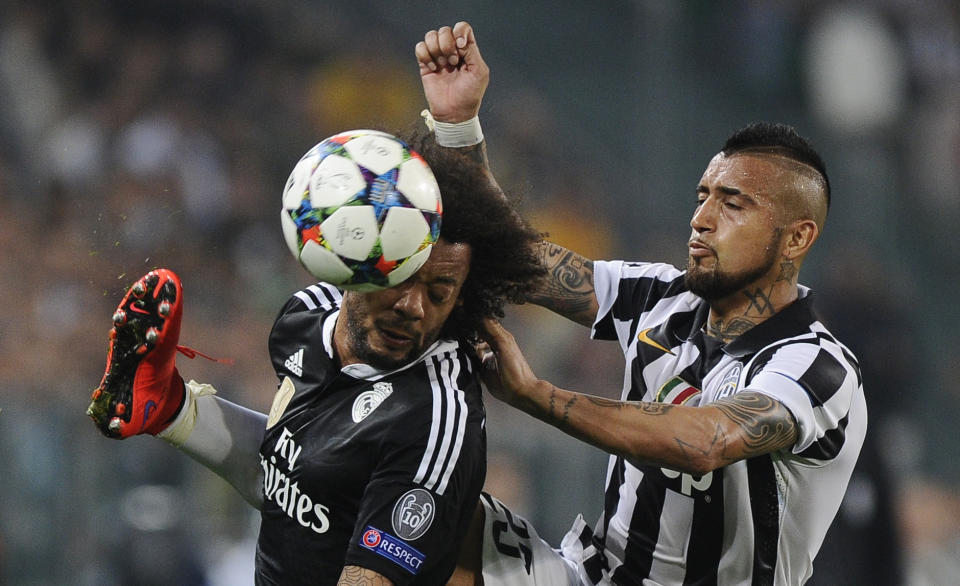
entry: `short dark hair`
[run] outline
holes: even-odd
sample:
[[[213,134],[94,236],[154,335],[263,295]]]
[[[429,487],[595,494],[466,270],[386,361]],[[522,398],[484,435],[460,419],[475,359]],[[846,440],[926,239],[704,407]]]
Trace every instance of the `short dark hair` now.
[[[451,313],[441,331],[443,338],[477,340],[482,319],[486,317],[503,317],[505,303],[522,303],[535,290],[538,281],[545,273],[536,251],[536,245],[544,238],[516,210],[518,200],[506,196],[492,179],[487,170],[458,151],[437,145],[433,135],[425,132],[397,133],[412,149],[420,154],[432,169],[441,193],[443,209],[440,237],[451,243],[464,243],[471,247],[471,267],[461,291],[462,304]]]
[[[756,122],[736,131],[728,137],[721,150],[725,157],[737,152],[750,151],[764,151],[777,153],[814,168],[823,178],[827,207],[829,208],[831,196],[830,189],[830,184],[825,165],[821,157],[810,142],[799,134],[794,127],[782,123]]]

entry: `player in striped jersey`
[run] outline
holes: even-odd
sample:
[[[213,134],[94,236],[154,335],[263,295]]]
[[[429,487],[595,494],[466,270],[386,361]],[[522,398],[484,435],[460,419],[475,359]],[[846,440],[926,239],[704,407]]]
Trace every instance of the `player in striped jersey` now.
[[[212,387],[191,381],[185,385],[173,363],[184,300],[178,277],[166,269],[151,273],[132,287],[118,309],[104,380],[95,392],[90,414],[105,434],[120,438],[144,432],[160,436],[228,480],[261,514],[255,577],[257,584],[442,584],[451,576],[485,478],[485,430],[477,358],[472,345],[483,318],[501,315],[504,303],[524,300],[544,273],[532,247],[540,237],[488,180],[485,170],[456,153],[414,136],[407,141],[432,167],[445,205],[440,237],[426,262],[411,278],[392,288],[367,293],[343,292],[321,282],[292,295],[276,319],[269,338],[270,357],[280,383],[269,415],[257,413],[212,395]],[[113,418],[103,415],[107,397],[129,397]]]
[[[492,319],[486,323],[485,377],[492,392],[508,403],[610,453],[603,512],[592,529],[579,517],[557,552],[544,543],[529,524],[487,494],[483,500],[483,580],[485,584],[803,584],[811,575],[812,561],[839,506],[863,442],[867,419],[858,361],[813,314],[811,291],[797,282],[800,267],[824,226],[831,192],[824,164],[809,143],[788,126],[760,123],[734,133],[708,165],[697,185],[685,270],[658,263],[589,260],[557,245],[539,245],[549,276],[531,300],[591,329],[593,338],[618,341],[627,361],[621,401],[565,390],[535,376],[510,334]],[[477,113],[489,76],[468,23],[428,32],[416,49],[425,93],[435,120],[438,143],[484,153]]]

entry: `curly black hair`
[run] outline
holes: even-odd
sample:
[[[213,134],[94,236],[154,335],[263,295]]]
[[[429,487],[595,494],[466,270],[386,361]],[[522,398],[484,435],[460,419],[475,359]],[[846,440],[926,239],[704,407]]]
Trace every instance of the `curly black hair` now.
[[[471,247],[471,267],[460,294],[463,302],[451,313],[441,331],[441,338],[476,340],[482,319],[486,317],[503,317],[505,303],[521,304],[536,289],[538,280],[545,275],[535,247],[544,238],[516,210],[517,201],[502,192],[485,168],[456,150],[438,146],[431,133],[413,131],[400,134],[400,138],[423,157],[432,170],[440,190],[443,208],[440,237],[451,243],[464,243]]]

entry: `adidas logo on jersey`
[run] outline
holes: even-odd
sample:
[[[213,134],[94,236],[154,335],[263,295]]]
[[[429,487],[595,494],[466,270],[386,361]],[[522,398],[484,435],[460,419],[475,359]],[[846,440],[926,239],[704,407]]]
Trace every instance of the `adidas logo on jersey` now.
[[[284,363],[284,366],[292,373],[298,376],[302,376],[303,370],[303,359],[304,349],[302,348],[288,357]]]

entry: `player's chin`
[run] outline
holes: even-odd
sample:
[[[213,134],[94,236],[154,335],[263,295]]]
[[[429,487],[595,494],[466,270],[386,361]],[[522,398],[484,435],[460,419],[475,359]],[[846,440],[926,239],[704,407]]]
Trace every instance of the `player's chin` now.
[[[371,363],[381,369],[392,369],[405,365],[419,353],[421,347],[417,340],[412,338],[399,338],[377,330],[375,340],[371,345],[375,351],[376,357]]]
[[[702,271],[703,272],[715,270],[714,269],[717,263],[717,258],[712,255],[689,255],[687,258],[687,270],[690,272]]]

